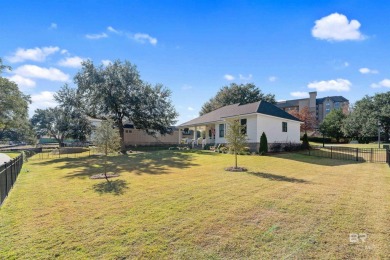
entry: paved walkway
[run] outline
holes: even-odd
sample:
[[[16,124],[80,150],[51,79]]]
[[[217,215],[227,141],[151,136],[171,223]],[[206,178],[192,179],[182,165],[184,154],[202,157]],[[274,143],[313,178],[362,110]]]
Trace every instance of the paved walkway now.
[[[10,161],[11,159],[8,155],[0,153],[0,165],[4,164],[6,162]]]

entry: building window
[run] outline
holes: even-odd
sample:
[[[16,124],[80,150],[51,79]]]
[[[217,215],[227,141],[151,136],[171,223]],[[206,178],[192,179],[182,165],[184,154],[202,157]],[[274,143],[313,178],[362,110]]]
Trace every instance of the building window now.
[[[287,132],[287,122],[282,122],[282,132]]]
[[[241,126],[243,126],[241,130],[242,132],[242,134],[246,134],[247,132],[247,119],[241,119],[240,123],[241,121]]]
[[[334,108],[337,109],[341,108],[340,107],[340,103],[339,102],[335,102],[334,104]]]
[[[222,138],[224,137],[225,131],[225,125],[223,124],[219,124],[219,137]]]

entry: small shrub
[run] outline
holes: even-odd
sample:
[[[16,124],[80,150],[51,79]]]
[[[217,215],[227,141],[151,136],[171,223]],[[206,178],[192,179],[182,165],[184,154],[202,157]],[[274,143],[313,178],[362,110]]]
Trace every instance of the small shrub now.
[[[206,144],[203,149],[206,150],[212,150],[210,148],[213,146],[210,144]]]
[[[302,149],[302,148],[301,144],[297,143],[293,143],[289,142],[291,143],[286,143],[283,150],[286,152],[298,151]]]
[[[259,154],[262,155],[267,153],[268,151],[268,143],[267,138],[265,133],[263,132],[260,138],[260,143]]]
[[[220,153],[227,153],[229,151],[228,147],[224,146],[219,149],[220,151]]]
[[[302,138],[302,149],[306,150],[309,149],[310,149],[310,147],[307,134],[305,133]]]
[[[282,144],[280,143],[275,142],[275,143],[270,144],[269,151],[274,153],[279,152],[282,150]]]

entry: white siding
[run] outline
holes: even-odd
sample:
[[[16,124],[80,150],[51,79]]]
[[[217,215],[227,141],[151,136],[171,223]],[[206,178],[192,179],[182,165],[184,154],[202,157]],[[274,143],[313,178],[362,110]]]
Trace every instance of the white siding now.
[[[280,142],[283,143],[289,142],[298,143],[300,142],[300,122],[286,119],[269,116],[262,115],[258,115],[257,128],[257,135],[259,138],[264,131],[266,135],[268,143]],[[282,132],[282,122],[287,122],[287,132]]]

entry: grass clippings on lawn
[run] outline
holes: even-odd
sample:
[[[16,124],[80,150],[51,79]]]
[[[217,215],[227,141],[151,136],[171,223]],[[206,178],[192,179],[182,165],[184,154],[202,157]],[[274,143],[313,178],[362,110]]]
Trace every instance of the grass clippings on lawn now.
[[[44,159],[34,156],[26,164],[9,196],[0,209],[0,259],[130,259],[134,258],[155,259],[268,259],[388,259],[390,255],[390,172],[388,165],[334,160],[294,154],[284,154],[276,156],[239,156],[239,166],[247,167],[249,171],[226,175],[224,168],[232,164],[234,159],[232,155],[214,153],[171,151],[157,151],[141,154],[110,156],[111,171],[121,175],[109,185],[106,180],[92,180],[88,177],[102,172],[101,160],[98,156],[72,158]],[[367,234],[367,240],[355,243],[350,241],[350,234]]]

